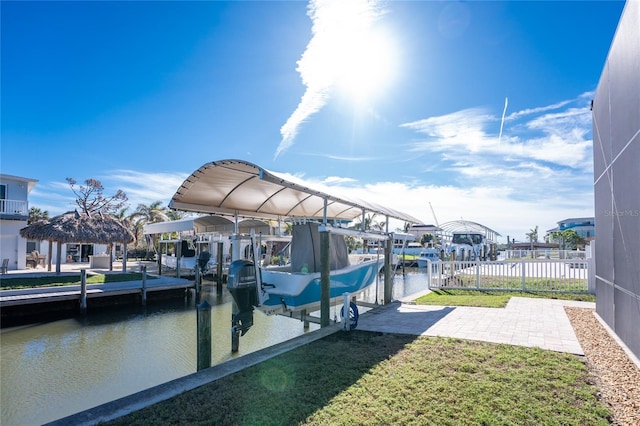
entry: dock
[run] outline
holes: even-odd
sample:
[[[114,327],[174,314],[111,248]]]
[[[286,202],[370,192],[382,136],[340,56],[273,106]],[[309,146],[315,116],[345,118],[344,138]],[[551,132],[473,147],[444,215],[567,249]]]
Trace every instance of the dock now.
[[[80,310],[82,294],[81,284],[70,285],[0,290],[0,310],[2,318],[2,326],[12,325],[16,322],[28,321],[28,317],[41,317],[55,313],[71,312]],[[127,304],[137,304],[142,302],[143,295],[158,299],[184,296],[187,291],[194,288],[194,280],[149,274],[144,286],[142,280],[88,284],[86,288],[86,299],[89,306],[113,306]],[[2,275],[2,279],[50,276],[54,274],[42,268],[17,271],[11,271],[7,274]],[[80,270],[89,265],[73,264],[67,266],[61,275],[80,275]],[[94,269],[89,272],[115,274],[119,271],[114,266],[114,271]],[[139,266],[128,271],[139,272]]]

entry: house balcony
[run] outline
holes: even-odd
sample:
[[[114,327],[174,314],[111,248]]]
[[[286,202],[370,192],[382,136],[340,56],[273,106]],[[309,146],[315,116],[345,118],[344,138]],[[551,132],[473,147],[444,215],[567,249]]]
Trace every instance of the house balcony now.
[[[0,219],[13,220],[27,220],[29,216],[28,207],[28,202],[24,200],[20,200],[0,199]]]

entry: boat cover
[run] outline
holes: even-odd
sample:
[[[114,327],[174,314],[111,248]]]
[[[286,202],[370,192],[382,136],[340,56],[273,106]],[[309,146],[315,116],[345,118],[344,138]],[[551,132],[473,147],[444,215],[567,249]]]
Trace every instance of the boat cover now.
[[[298,272],[305,271],[310,273],[317,272],[321,272],[320,249],[320,241],[319,224],[310,222],[303,224],[297,224],[293,226],[291,246],[291,272]],[[336,270],[349,266],[348,249],[343,235],[330,234],[330,270]]]

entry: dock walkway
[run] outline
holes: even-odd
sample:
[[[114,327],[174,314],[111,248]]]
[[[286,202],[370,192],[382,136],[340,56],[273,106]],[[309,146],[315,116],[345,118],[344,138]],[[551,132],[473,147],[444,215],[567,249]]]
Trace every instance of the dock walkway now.
[[[81,294],[81,285],[73,285],[0,290],[0,308],[12,306],[36,304],[79,299]],[[99,284],[87,284],[87,299],[141,293],[142,289],[142,279],[133,281],[113,282]],[[150,274],[145,287],[147,292],[185,289],[194,287],[193,281],[169,276],[158,276]],[[44,269],[26,269],[28,270],[11,271],[1,277],[5,278],[54,276],[55,272],[49,272]],[[81,269],[89,269],[87,264],[76,263],[63,265],[61,275],[79,274]],[[113,271],[101,269],[91,269],[90,272],[101,273],[116,273],[122,269],[115,266]],[[136,265],[135,272],[139,270]]]

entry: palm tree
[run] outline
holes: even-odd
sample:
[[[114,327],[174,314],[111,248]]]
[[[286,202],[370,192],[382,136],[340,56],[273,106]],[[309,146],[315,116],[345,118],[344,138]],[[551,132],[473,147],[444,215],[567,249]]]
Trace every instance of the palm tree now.
[[[526,234],[530,241],[531,253],[532,259],[534,256],[534,243],[538,243],[538,226],[536,225],[534,229],[531,229],[529,233]]]
[[[140,245],[144,239],[139,238],[142,234],[144,225],[148,223],[154,223],[167,221],[171,219],[167,213],[166,209],[162,207],[162,201],[155,201],[149,205],[139,204],[134,212],[130,215],[127,218],[132,231],[136,237],[136,240]]]
[[[167,216],[168,220],[179,220],[184,218],[185,217],[185,213],[180,211],[172,210],[171,210],[167,208],[163,209],[163,211],[166,216]]]
[[[37,222],[41,220],[45,220],[49,219],[49,215],[48,211],[43,211],[40,209],[35,207],[31,207],[29,210],[28,224],[31,224]]]

